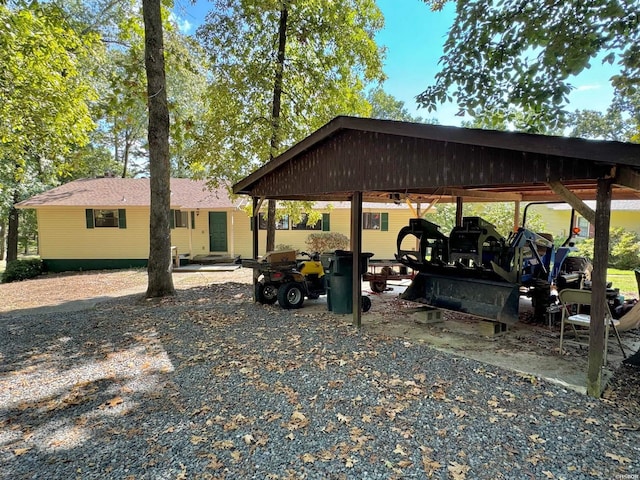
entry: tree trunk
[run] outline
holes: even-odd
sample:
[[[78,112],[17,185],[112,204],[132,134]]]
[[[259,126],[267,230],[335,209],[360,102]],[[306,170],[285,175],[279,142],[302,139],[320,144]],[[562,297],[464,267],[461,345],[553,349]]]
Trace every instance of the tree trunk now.
[[[0,221],[0,260],[4,260],[5,256],[5,251],[6,231],[6,224],[4,221]]]
[[[171,295],[175,293],[172,276],[171,237],[169,220],[170,210],[170,173],[169,150],[169,115],[167,101],[163,46],[163,35],[160,0],[143,0],[143,13],[145,29],[145,59],[149,115],[148,137],[150,161],[150,248],[148,264],[148,288],[146,294],[147,298]]]
[[[282,5],[280,13],[279,26],[277,59],[274,82],[272,113],[272,135],[270,143],[270,162],[274,158],[280,148],[279,139],[281,100],[283,84],[283,73],[284,69],[287,27],[288,11],[285,5]],[[275,222],[276,204],[274,200],[268,200],[267,230],[266,250],[271,251],[275,249]]]
[[[18,238],[19,218],[18,211],[15,207],[15,204],[18,203],[18,191],[14,190],[12,201],[9,211],[8,221],[7,242],[7,246],[6,259],[7,263],[17,259],[18,247]]]

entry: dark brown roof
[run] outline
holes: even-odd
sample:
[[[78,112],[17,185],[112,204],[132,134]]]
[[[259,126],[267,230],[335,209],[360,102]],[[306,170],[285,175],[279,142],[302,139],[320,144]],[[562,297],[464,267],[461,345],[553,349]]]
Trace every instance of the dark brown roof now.
[[[640,145],[627,143],[463,128],[351,117],[337,117],[275,159],[254,172],[233,186],[233,193],[279,199],[347,200],[354,191],[364,192],[364,201],[389,201],[389,193],[401,193],[423,202],[437,198],[443,201],[458,196],[489,200],[556,200],[560,199],[548,186],[548,182],[559,182],[583,199],[595,198],[597,179],[615,174],[614,198],[640,199]]]
[[[148,206],[150,202],[150,184],[148,178],[120,178],[109,177],[103,178],[81,179],[65,184],[42,193],[17,204],[17,208],[37,208],[59,206],[100,207],[123,208],[129,206]],[[230,200],[227,189],[223,187],[211,190],[207,186],[205,181],[186,179],[171,179],[171,208],[191,209],[202,208],[206,209],[229,208],[242,204],[243,198],[235,201]]]

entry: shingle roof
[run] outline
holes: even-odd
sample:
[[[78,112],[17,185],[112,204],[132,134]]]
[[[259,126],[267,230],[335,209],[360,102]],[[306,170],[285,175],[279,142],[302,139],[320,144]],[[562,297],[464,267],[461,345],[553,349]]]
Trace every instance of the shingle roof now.
[[[97,207],[107,207],[122,208],[128,206],[148,206],[150,202],[150,182],[148,178],[119,178],[107,177],[103,178],[81,179],[65,184],[42,193],[17,204],[17,208],[36,208],[58,206]],[[172,208],[194,209],[199,208],[229,208],[237,206],[248,200],[240,198],[234,201],[230,199],[226,188],[222,187],[210,190],[207,186],[205,181],[186,179],[171,179],[171,199],[170,204]]]

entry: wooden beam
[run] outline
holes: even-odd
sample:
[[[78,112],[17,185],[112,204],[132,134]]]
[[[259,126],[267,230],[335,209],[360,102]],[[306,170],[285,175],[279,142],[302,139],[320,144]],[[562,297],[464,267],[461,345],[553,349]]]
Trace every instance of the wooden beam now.
[[[449,195],[459,197],[478,198],[496,201],[518,201],[522,200],[522,195],[518,193],[500,192],[496,192],[477,190],[454,188],[444,188],[438,190],[444,195]]]
[[[621,186],[629,188],[640,191],[640,172],[630,167],[624,166],[618,166],[615,180],[615,184]]]
[[[514,221],[513,230],[515,233],[518,229],[520,225],[520,201],[516,201],[514,207]]]
[[[462,197],[456,197],[456,226],[458,227],[462,226],[463,212],[463,201]]]
[[[352,301],[353,323],[360,331],[361,323],[362,309],[360,297],[361,297],[361,281],[362,273],[360,269],[361,264],[360,259],[362,251],[362,192],[354,192],[351,201],[351,249],[353,256],[352,271],[353,275],[352,288]]]
[[[566,188],[563,184],[558,181],[547,182],[550,189],[570,205],[591,224],[595,224],[596,213],[578,197],[571,191]]]
[[[594,253],[592,277],[592,301],[590,314],[591,318],[589,329],[589,351],[587,379],[587,394],[596,397],[600,397],[602,390],[602,369],[604,353],[605,317],[606,307],[606,275],[608,263],[608,252],[611,202],[613,178],[600,178],[598,182],[598,186],[596,202]]]

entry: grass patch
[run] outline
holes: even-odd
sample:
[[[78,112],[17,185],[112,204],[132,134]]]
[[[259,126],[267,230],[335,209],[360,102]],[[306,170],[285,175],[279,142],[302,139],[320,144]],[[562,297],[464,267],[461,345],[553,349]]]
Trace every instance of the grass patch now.
[[[625,296],[625,298],[638,298],[638,287],[635,276],[635,272],[632,270],[622,270],[611,268],[607,269],[607,281],[612,283],[612,288],[618,288],[621,294]]]

